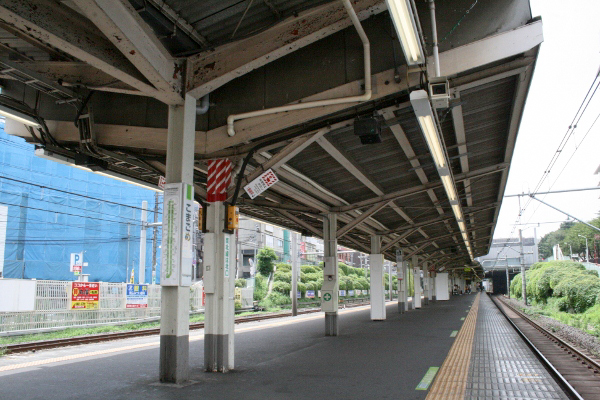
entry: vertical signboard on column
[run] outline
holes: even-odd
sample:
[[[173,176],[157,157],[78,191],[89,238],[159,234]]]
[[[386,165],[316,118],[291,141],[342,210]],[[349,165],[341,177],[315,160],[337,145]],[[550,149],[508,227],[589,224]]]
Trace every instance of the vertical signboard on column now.
[[[164,201],[161,254],[161,286],[178,286],[179,282],[180,224],[182,188],[183,184],[180,183],[166,184],[164,190]]]
[[[193,186],[182,183],[165,184],[164,199],[161,267],[161,286],[191,286],[192,270],[192,257],[193,245],[192,241],[193,217]]]
[[[230,235],[225,234],[224,237],[224,275],[225,277],[229,277],[230,269]]]
[[[181,272],[181,277],[180,286],[190,286],[192,282],[193,258],[193,240],[194,236],[193,232],[195,228],[194,219],[194,205],[193,201],[194,197],[193,185],[184,184],[183,209],[183,234],[182,249]]]
[[[403,252],[401,249],[397,249],[396,252],[397,273],[397,275],[398,280],[403,280],[404,278],[403,259]]]

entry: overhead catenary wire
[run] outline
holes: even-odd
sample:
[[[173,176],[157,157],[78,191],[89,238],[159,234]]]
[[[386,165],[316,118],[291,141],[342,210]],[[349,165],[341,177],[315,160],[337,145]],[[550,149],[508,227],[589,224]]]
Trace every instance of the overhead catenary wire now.
[[[142,208],[138,206],[130,205],[90,196],[55,188],[50,186],[33,183],[14,178],[9,177],[5,175],[0,175],[0,180],[5,179],[11,181],[18,182],[22,184],[39,187],[39,188],[46,189],[75,196],[82,197],[88,199],[102,202],[115,205],[132,208],[138,210],[142,210]],[[156,212],[156,210],[145,210],[151,212]],[[158,211],[159,215],[163,212]],[[18,187],[20,186],[14,185]]]

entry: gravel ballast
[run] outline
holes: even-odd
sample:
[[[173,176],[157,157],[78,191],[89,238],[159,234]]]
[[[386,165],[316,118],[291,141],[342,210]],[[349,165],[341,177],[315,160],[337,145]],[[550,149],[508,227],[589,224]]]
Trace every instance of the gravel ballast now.
[[[521,310],[526,309],[531,312],[528,316],[544,328],[548,330],[560,338],[566,341],[590,355],[598,361],[600,360],[600,339],[597,337],[572,326],[563,323],[554,319],[537,313],[530,306],[526,306],[519,300],[503,298],[512,306]]]

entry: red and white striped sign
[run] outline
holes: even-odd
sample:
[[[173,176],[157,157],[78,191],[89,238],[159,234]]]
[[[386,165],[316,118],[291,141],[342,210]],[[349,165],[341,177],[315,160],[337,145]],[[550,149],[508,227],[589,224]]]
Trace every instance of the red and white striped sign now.
[[[231,175],[232,165],[230,159],[213,159],[208,161],[207,193],[207,202],[221,202],[227,200],[227,189],[231,182]]]

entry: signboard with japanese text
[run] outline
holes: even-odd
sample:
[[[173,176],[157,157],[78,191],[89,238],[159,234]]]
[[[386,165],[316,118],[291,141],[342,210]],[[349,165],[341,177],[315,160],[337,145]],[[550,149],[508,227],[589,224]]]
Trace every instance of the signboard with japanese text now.
[[[164,190],[166,182],[166,180],[164,176],[160,176],[159,179],[158,184],[158,188]]]
[[[99,308],[99,302],[100,284],[92,282],[71,282],[71,309],[78,310],[94,310]]]
[[[191,286],[192,280],[193,263],[194,255],[193,244],[195,227],[194,216],[195,218],[194,197],[194,189],[192,185],[184,184],[183,213],[183,230],[181,264],[181,273],[180,286]]]
[[[315,291],[313,290],[307,290],[305,294],[305,297],[308,298],[315,298]]]
[[[126,295],[126,308],[148,308],[148,285],[131,284],[127,284]]]
[[[339,290],[339,296],[346,296],[346,290]]]
[[[404,269],[402,265],[403,261],[403,252],[401,249],[397,249],[396,252],[397,273],[397,275],[398,280],[403,280],[404,278]]]
[[[161,286],[190,286],[192,277],[193,235],[194,223],[193,186],[182,183],[170,183],[165,185],[164,194],[164,203],[161,253]]]
[[[279,181],[277,177],[274,172],[270,168],[257,178],[244,187],[244,189],[251,199],[253,199],[272,186]]]
[[[164,203],[161,254],[161,286],[179,286],[179,277],[180,267],[179,263],[180,243],[181,210],[182,184],[178,183],[165,185],[164,194]]]
[[[225,233],[224,240],[224,273],[225,277],[229,277],[230,266],[231,244],[230,235],[226,234]]]
[[[348,290],[348,296],[354,297],[355,293],[355,291],[353,290]]]

